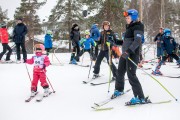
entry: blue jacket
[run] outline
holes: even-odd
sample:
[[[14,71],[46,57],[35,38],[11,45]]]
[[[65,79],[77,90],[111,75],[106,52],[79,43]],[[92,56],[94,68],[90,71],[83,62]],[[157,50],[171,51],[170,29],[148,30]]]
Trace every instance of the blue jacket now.
[[[91,46],[96,46],[96,44],[92,38],[88,38],[88,39],[83,38],[82,40],[81,38],[80,45],[81,46],[83,46],[85,50],[87,50],[91,49]]]
[[[96,41],[98,41],[100,37],[100,33],[98,28],[97,25],[93,24],[90,31],[91,32],[90,37]]]
[[[28,31],[26,25],[22,24],[24,23],[20,23],[16,25],[13,31],[13,41],[16,43],[24,43],[25,41],[25,35],[26,35]]]
[[[173,37],[167,37],[163,36],[162,39],[161,44],[163,51],[166,50],[168,54],[173,54],[173,52],[176,48],[176,44],[177,45]]]
[[[45,48],[52,48],[52,38],[50,34],[46,34],[45,37],[44,44]]]

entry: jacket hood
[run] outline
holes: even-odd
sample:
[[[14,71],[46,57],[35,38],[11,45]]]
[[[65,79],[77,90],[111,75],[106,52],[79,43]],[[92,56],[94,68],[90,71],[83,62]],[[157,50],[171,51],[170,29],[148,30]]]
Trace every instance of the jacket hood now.
[[[93,29],[97,28],[97,25],[95,24],[94,23],[91,27],[91,29]]]

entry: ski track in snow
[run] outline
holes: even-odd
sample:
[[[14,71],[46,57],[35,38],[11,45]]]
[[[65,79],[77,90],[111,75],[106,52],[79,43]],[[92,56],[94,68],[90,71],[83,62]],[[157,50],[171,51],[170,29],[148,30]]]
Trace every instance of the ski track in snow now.
[[[99,102],[106,99],[111,96],[114,90],[114,81],[111,85],[110,89],[110,93],[108,95],[108,85],[92,86],[89,84],[83,84],[82,81],[87,79],[89,68],[72,65],[69,65],[70,54],[66,53],[62,54],[57,54],[57,56],[62,63],[64,63],[64,66],[58,66],[52,65],[47,68],[47,74],[56,92],[47,98],[45,98],[42,102],[38,103],[34,100],[42,95],[43,90],[39,83],[38,88],[39,94],[29,103],[23,102],[30,96],[30,83],[28,75],[24,64],[0,64],[0,75],[1,73],[0,82],[1,85],[0,90],[0,120],[73,120],[118,120],[122,119],[131,120],[180,120],[180,103],[173,101],[171,103],[158,105],[145,105],[134,107],[128,107],[124,106],[125,102],[129,101],[133,96],[132,91],[128,93],[120,98],[113,101],[103,107],[114,107],[114,109],[109,111],[105,111],[97,112],[90,109],[94,102]],[[156,82],[147,75],[142,74],[143,72],[138,69],[137,71],[137,75],[142,85],[144,92],[145,96],[149,96],[151,101],[172,100],[174,99]],[[180,79],[173,79],[162,77],[155,76],[173,95],[180,99]],[[167,66],[162,66],[161,70],[164,75],[180,76],[180,69],[174,68],[171,64],[175,65],[175,63],[167,63]],[[107,63],[102,62],[100,74],[105,74],[97,81],[108,81],[109,77],[109,68]],[[90,64],[89,54],[88,56],[87,52],[84,57],[84,65]],[[52,62],[52,57],[50,53],[49,59],[50,58],[52,63],[59,63],[54,56],[53,61]],[[27,65],[32,79],[32,65]],[[125,89],[131,88],[128,81],[126,80]],[[153,69],[156,67],[149,64],[145,64],[144,67],[151,67]],[[146,60],[154,58],[151,54],[145,57],[148,59]],[[90,76],[91,78],[92,76],[93,67]],[[150,74],[152,70],[147,70]],[[28,55],[29,59],[32,55]],[[14,56],[11,57],[14,59]]]

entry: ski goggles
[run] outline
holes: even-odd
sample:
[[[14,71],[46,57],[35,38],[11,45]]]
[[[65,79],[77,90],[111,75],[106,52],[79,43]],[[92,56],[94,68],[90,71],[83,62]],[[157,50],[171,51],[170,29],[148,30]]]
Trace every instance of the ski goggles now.
[[[124,11],[123,14],[124,17],[126,17],[130,15],[132,15],[126,11]]]

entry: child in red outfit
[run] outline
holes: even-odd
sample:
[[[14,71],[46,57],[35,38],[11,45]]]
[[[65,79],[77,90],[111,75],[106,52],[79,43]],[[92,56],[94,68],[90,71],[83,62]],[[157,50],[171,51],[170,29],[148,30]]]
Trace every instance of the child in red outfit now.
[[[44,49],[44,45],[40,44],[36,44],[35,47],[35,57],[34,55],[31,59],[27,59],[26,62],[26,63],[30,64],[34,64],[33,73],[33,78],[31,86],[31,96],[35,96],[36,92],[37,94],[37,87],[39,79],[41,83],[41,87],[42,86],[44,90],[44,95],[42,96],[48,96],[49,94],[49,86],[46,80],[46,67],[50,65],[50,63],[49,59],[47,55],[43,55],[43,52],[45,48]]]
[[[9,40],[8,35],[9,37],[7,30],[6,25],[7,24],[4,23],[0,24],[0,38],[3,48],[3,50],[0,54],[0,62],[3,56],[6,52],[8,50],[7,56],[6,57],[5,62],[9,63],[13,61],[11,60],[10,59],[10,58],[12,51],[11,47],[8,45],[9,41],[8,38]]]

